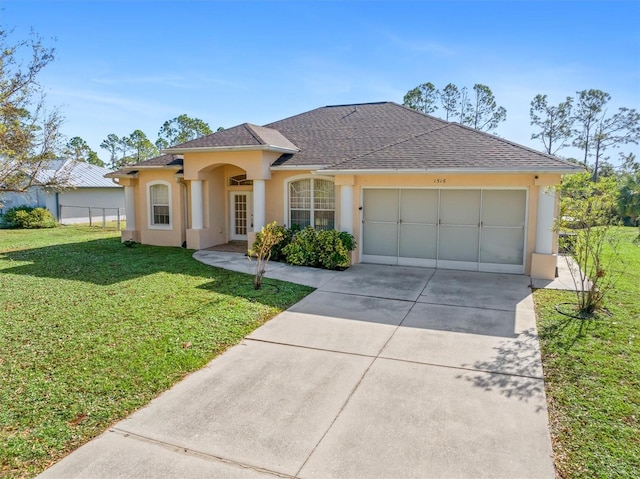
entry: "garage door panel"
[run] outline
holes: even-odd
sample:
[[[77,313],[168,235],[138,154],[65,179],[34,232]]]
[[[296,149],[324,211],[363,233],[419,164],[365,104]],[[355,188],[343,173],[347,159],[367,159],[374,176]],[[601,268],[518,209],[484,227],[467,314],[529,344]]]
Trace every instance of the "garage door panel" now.
[[[437,242],[438,234],[436,225],[406,224],[402,224],[400,228],[400,245],[399,256],[406,258],[436,259],[437,255]]]
[[[441,190],[440,197],[440,220],[441,224],[454,225],[478,225],[480,221],[480,214],[481,194],[481,190]]]
[[[363,201],[362,260],[381,263],[432,266],[445,268],[522,273],[524,269],[524,254],[527,195],[526,190],[460,189],[403,189],[399,188],[387,189],[363,189]]]
[[[482,221],[485,226],[525,226],[526,197],[526,192],[523,190],[484,190],[482,200]]]
[[[412,189],[407,189],[400,192],[400,204],[401,220],[405,223],[422,223],[435,225],[438,221],[438,200],[439,194],[438,190]]]
[[[480,251],[480,263],[486,263],[520,265],[522,264],[524,245],[524,229],[520,228],[483,228],[482,235],[482,241]]]
[[[440,229],[438,260],[444,260],[470,262],[478,262],[478,250],[479,236],[477,227],[451,226],[446,226],[442,225]]]
[[[364,190],[363,213],[364,221],[384,221],[397,222],[399,219],[399,189],[368,189]]]
[[[398,232],[396,223],[364,223],[363,228],[363,255],[386,256],[398,257]]]

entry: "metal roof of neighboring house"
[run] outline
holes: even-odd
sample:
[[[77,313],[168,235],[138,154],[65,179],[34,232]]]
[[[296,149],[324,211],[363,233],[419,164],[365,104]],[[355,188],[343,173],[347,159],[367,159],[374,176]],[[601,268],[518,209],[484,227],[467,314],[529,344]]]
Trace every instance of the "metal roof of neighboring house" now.
[[[52,178],[59,177],[64,177],[68,186],[75,188],[112,188],[110,187],[121,188],[111,180],[104,176],[111,172],[106,168],[84,162],[67,159],[59,159],[53,161],[49,164],[50,168],[41,170],[36,177],[36,181],[41,184],[47,184]]]
[[[581,167],[561,159],[509,141],[500,137],[430,116],[392,102],[328,106],[319,108],[259,127],[247,123],[170,148],[166,152],[182,152],[221,149],[275,147],[284,153],[271,166],[278,167],[312,168],[329,173],[368,171],[376,172],[441,170],[479,172],[517,171],[562,172],[581,171]],[[108,176],[121,176],[141,167],[171,165],[173,155],[164,155],[112,173]]]

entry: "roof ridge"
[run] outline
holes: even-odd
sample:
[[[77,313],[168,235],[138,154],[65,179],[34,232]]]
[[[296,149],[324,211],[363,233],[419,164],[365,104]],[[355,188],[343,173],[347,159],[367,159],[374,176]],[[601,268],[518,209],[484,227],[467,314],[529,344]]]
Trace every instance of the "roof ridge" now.
[[[413,135],[391,143],[386,144],[382,146],[360,154],[346,159],[332,165],[330,166],[336,166],[348,161],[364,157],[373,153],[381,151],[411,140],[424,135],[438,131],[447,127],[451,124],[447,122],[448,123],[437,128],[432,129],[428,131],[418,133]]]
[[[258,133],[253,129],[251,124],[246,122],[241,125],[254,137],[254,139],[261,145],[266,145],[266,143]],[[254,125],[257,126],[259,125]]]

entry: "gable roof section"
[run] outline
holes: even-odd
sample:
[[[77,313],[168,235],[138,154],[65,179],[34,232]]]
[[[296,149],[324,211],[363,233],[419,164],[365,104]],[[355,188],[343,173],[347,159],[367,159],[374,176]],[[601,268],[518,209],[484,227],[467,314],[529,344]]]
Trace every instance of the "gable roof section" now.
[[[299,148],[280,132],[271,128],[244,123],[240,125],[224,130],[166,149],[165,152],[182,153],[187,150],[196,151],[240,149],[257,149],[255,148],[280,150],[288,152],[297,152]]]

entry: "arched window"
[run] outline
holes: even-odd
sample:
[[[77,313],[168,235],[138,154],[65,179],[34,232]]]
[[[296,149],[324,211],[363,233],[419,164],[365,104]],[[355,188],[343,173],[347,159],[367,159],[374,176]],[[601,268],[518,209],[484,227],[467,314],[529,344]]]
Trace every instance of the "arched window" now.
[[[169,183],[165,182],[155,182],[148,185],[149,211],[149,228],[170,228],[172,223],[171,218],[171,204],[170,200],[171,196],[171,187]]]
[[[242,175],[237,175],[229,178],[228,185],[229,186],[249,186],[253,185],[253,180],[251,180],[247,179],[246,174],[240,174]]]
[[[318,230],[330,230],[335,228],[335,187],[333,181],[325,179],[315,178],[304,178],[289,183],[289,222],[290,226],[298,226],[301,228],[311,225]]]

